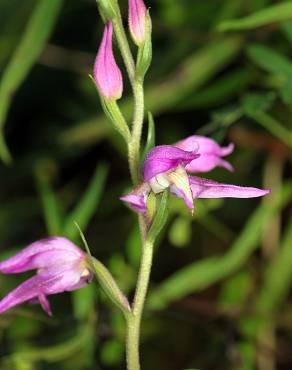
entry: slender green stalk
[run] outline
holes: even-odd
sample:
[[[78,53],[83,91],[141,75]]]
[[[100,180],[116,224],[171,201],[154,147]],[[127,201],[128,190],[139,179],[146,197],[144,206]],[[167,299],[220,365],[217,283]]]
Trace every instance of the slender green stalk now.
[[[134,97],[134,110],[132,128],[132,139],[128,145],[128,155],[130,172],[134,184],[137,184],[139,180],[140,166],[140,145],[144,115],[144,90],[142,81],[137,78],[135,64],[129,45],[122,22],[121,16],[120,15],[113,20],[113,25],[119,48],[126,67],[126,68],[132,88]]]
[[[118,44],[123,60],[125,64],[128,75],[132,86],[134,91],[133,83],[135,78],[135,64],[127,39],[120,15],[119,16],[113,19],[113,24],[114,30]]]
[[[132,139],[129,143],[128,147],[128,151],[129,155],[128,154],[130,170],[131,174],[134,184],[137,184],[139,180],[140,168],[140,145],[143,125],[144,113],[144,96],[143,85],[141,82],[134,80],[134,92],[135,90],[134,96],[135,102],[133,122],[132,131]]]
[[[134,185],[138,184],[140,177],[140,155],[141,139],[144,117],[144,97],[143,80],[137,77],[135,64],[127,39],[120,14],[113,21],[113,25],[118,44],[122,55],[133,91],[134,101],[134,109],[131,135],[131,139],[128,143],[128,156],[130,172]],[[147,240],[146,235],[147,226],[145,218],[139,215],[139,224],[142,243],[142,254],[139,273],[133,305],[132,309],[132,313],[126,316],[127,322],[127,339],[126,343],[127,363],[128,370],[140,370],[139,351],[139,346],[140,328],[141,320],[145,299],[147,293],[152,263],[153,253],[153,241]]]
[[[153,251],[153,244],[148,241],[145,241],[142,251],[142,254],[140,268],[136,290],[132,311],[132,315],[129,316],[127,322],[127,341],[126,345],[127,357],[127,366],[128,370],[140,370],[139,351],[139,347],[140,329],[141,319],[148,287],[152,263]]]

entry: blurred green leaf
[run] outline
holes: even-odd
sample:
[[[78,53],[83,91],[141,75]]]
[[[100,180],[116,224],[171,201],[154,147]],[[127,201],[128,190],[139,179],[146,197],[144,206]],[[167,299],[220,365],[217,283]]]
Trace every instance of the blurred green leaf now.
[[[249,271],[243,270],[238,272],[233,276],[230,277],[223,285],[220,293],[219,300],[219,305],[223,306],[235,305],[239,306],[244,304],[245,301],[250,293],[252,289],[253,284],[253,280],[251,275]]]
[[[289,147],[292,148],[292,132],[287,128],[280,122],[266,113],[259,110],[258,112],[250,110],[248,111],[248,115],[272,134],[279,139]]]
[[[254,44],[247,47],[247,54],[252,61],[260,67],[268,72],[276,74],[281,74],[287,77],[292,78],[292,62],[273,48],[273,49],[269,47],[258,44]]]
[[[287,80],[280,90],[280,94],[282,98],[284,103],[287,104],[291,104],[292,102],[292,76],[287,79]]]
[[[52,187],[52,178],[56,170],[54,162],[47,160],[42,160],[38,162],[35,170],[35,174],[37,185],[38,190],[41,201],[47,228],[49,235],[53,236],[62,234],[63,218],[62,207],[59,200],[56,195]]]
[[[123,356],[124,352],[124,343],[117,340],[113,339],[106,342],[105,342],[101,349],[101,357],[103,364],[110,366],[114,365],[119,364]]]
[[[23,81],[33,65],[37,60],[53,29],[57,17],[63,2],[62,0],[37,0],[36,3],[35,8],[30,18],[21,40],[17,48],[14,53],[12,58],[3,75],[0,84],[0,156],[4,162],[9,163],[11,160],[9,152],[5,144],[3,136],[3,128],[11,100],[15,92]]]
[[[203,289],[212,284],[228,276],[244,264],[251,254],[257,247],[264,228],[276,213],[285,206],[292,196],[292,186],[288,182],[271,204],[262,203],[248,220],[241,233],[224,256],[220,257],[213,257],[200,261],[198,261],[183,268],[161,283],[150,293],[148,300],[148,306],[152,309],[161,309],[190,293]]]
[[[5,364],[13,363],[17,361],[34,362],[45,360],[49,362],[57,362],[62,360],[68,357],[81,350],[87,344],[87,340],[92,330],[91,325],[85,325],[81,328],[77,330],[79,331],[73,337],[68,340],[54,346],[49,346],[45,348],[39,348],[26,351],[16,352],[13,355],[2,358],[4,366],[6,366]]]
[[[209,85],[201,90],[197,93],[193,94],[188,97],[179,105],[178,110],[183,110],[193,108],[203,108],[222,103],[230,97],[244,89],[253,79],[253,73],[245,68],[243,69],[237,69],[217,78]]]
[[[287,20],[292,19],[292,4],[289,0],[278,4],[272,5],[242,18],[223,21],[218,26],[218,30],[221,31],[246,30],[268,25],[272,23],[279,22]]]
[[[269,92],[264,94],[251,93],[244,95],[242,99],[242,107],[245,113],[246,114],[252,116],[261,112],[264,112],[269,109],[272,105],[276,98],[276,94],[273,92]]]
[[[78,230],[75,225],[73,221],[77,222],[81,229],[85,230],[88,224],[94,213],[97,209],[98,205],[103,193],[105,185],[108,172],[108,165],[104,164],[98,164],[94,175],[90,183],[84,193],[82,197],[78,202],[76,206],[71,213],[67,216],[63,230],[64,235],[71,239],[76,239],[79,234]]]
[[[288,20],[288,21],[283,22],[281,26],[282,29],[284,33],[290,42],[291,44],[292,42],[292,20]]]
[[[285,298],[288,294],[292,284],[292,219],[291,217],[286,227],[286,231],[283,237],[281,244],[277,253],[268,266],[267,266],[261,291],[257,298],[256,306],[260,312],[265,311],[269,312],[274,311],[281,306]]]
[[[87,286],[73,292],[73,302],[74,314],[75,318],[81,321],[84,320],[82,321],[88,320],[88,318],[93,311],[94,309],[94,302],[95,304],[97,294],[96,293],[96,288],[95,284],[88,284]]]
[[[177,217],[174,221],[169,230],[169,234],[168,234],[171,244],[177,247],[183,247],[189,244],[190,240],[191,240],[192,230],[192,224],[190,219],[182,217]]]

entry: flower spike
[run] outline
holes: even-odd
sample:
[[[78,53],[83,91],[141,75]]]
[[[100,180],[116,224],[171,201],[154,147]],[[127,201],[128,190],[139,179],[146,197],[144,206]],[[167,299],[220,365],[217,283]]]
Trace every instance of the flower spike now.
[[[109,100],[117,100],[122,97],[123,88],[123,84],[122,75],[113,55],[112,42],[113,28],[111,20],[105,27],[105,28],[101,44],[97,54],[94,66],[94,78],[95,82],[102,97]]]

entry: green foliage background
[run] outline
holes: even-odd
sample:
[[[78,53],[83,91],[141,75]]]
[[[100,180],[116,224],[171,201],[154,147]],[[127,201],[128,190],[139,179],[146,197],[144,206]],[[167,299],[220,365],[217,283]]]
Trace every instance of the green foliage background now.
[[[273,188],[272,194],[264,199],[197,200],[194,218],[189,214],[180,200],[171,198],[170,217],[156,250],[151,285],[142,330],[142,363],[144,369],[259,370],[292,369],[292,319],[291,307],[292,259],[292,221],[288,206],[291,201],[292,91],[292,2],[261,0],[157,0],[148,2],[153,20],[154,59],[146,83],[146,106],[155,115],[157,144],[171,143],[194,133],[208,135],[221,143],[234,142],[237,148],[229,158],[237,170],[231,174],[219,168],[208,174],[212,179],[244,185]],[[4,258],[33,241],[47,235],[65,235],[81,246],[78,233],[73,223],[75,219],[85,233],[93,254],[109,267],[125,292],[132,296],[139,260],[139,238],[135,216],[117,199],[130,185],[124,146],[102,113],[98,97],[89,78],[103,27],[94,0],[0,0],[0,152],[2,160],[0,167],[0,257]],[[0,316],[1,348],[0,368],[4,370],[124,369],[124,320],[95,284],[74,293],[52,296],[53,319],[47,318],[38,306],[24,305]],[[25,276],[0,276],[1,296],[18,284]],[[127,82],[124,95],[120,103],[126,116],[131,116],[132,102]],[[120,1],[126,23],[127,1]]]

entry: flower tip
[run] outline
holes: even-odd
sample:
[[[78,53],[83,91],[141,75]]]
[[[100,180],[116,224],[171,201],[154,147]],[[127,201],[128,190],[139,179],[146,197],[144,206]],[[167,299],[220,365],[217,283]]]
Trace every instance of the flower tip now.
[[[273,191],[270,189],[262,189],[263,195],[264,196],[269,194]]]
[[[235,146],[234,143],[231,143],[225,147],[222,147],[221,150],[221,156],[227,156],[231,154],[234,150]]]

